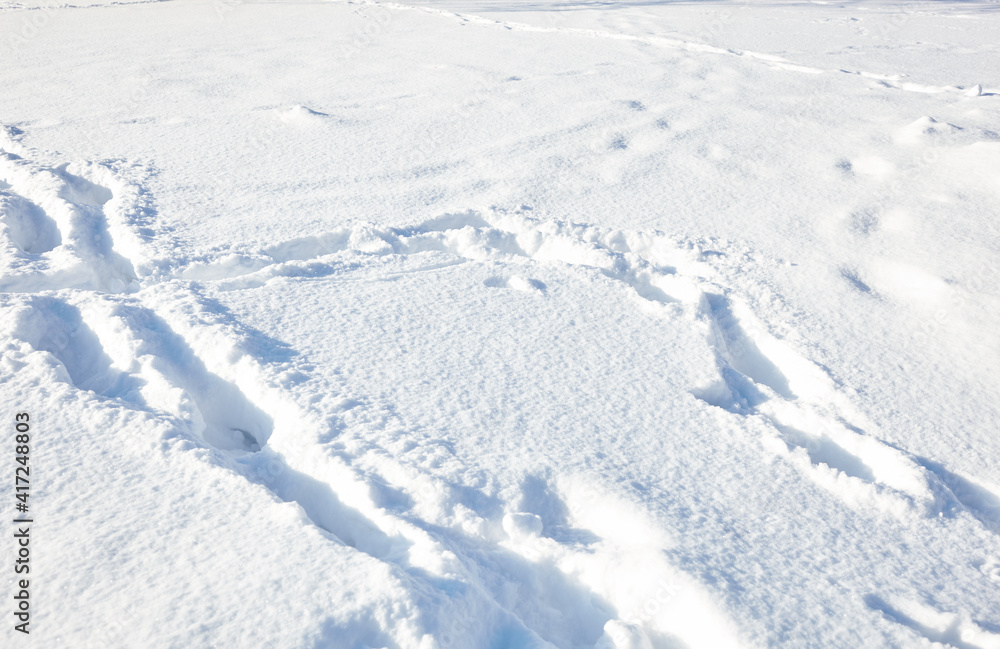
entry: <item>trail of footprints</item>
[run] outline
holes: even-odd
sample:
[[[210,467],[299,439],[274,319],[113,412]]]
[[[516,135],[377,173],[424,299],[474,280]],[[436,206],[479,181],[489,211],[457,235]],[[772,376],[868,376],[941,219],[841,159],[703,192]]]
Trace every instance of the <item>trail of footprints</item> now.
[[[699,585],[668,564],[654,542],[645,553],[586,515],[610,498],[590,487],[527,477],[521,502],[469,509],[451,487],[377,448],[355,463],[323,443],[330,424],[329,413],[297,402],[287,385],[310,379],[292,353],[268,339],[277,359],[263,364],[247,341],[263,336],[240,325],[202,293],[193,280],[210,281],[222,290],[253,288],[278,277],[320,276],[341,270],[348,258],[439,253],[466,260],[521,258],[527,275],[533,263],[565,263],[612,279],[666,317],[689,317],[715,351],[718,381],[691,391],[696,398],[740,416],[763,419],[771,432],[762,445],[852,506],[889,512],[900,517],[933,515],[952,506],[968,511],[992,529],[1000,528],[996,505],[1000,499],[932,462],[891,447],[857,425],[873,430],[822,370],[771,335],[739,299],[711,281],[713,252],[656,234],[612,231],[570,223],[539,220],[518,212],[448,214],[405,229],[360,225],[277,244],[261,252],[189,265],[145,292],[132,262],[114,250],[109,232],[138,228],[134,206],[113,204],[113,191],[64,167],[45,167],[0,150],[0,234],[5,249],[0,277],[0,306],[12,338],[52,357],[66,381],[154,417],[168,417],[185,438],[214,452],[214,461],[269,489],[278,499],[299,504],[312,522],[340,541],[397,566],[413,582],[477,584],[474,589],[455,589],[454,611],[482,610],[522,631],[526,646],[589,645],[605,648],[681,643],[688,646],[736,646],[735,635]],[[479,622],[442,608],[439,631],[457,637],[474,632]],[[625,595],[599,577],[603,563],[649,587]],[[536,280],[516,275],[486,280],[489,286],[545,293],[546,286]],[[527,565],[556,567],[543,584],[527,576]],[[654,600],[673,615],[651,618],[642,611]],[[535,512],[571,512],[572,518],[555,519]],[[383,508],[387,500],[406,503],[403,508]],[[90,169],[92,177],[106,177],[108,169]],[[684,620],[717,620],[709,626]],[[552,604],[553,590],[566,601]]]
[[[0,211],[3,215],[3,227],[0,231],[0,243],[3,247],[0,270],[0,290],[8,292],[28,292],[66,288],[88,289],[109,292],[124,292],[133,288],[137,278],[130,262],[114,251],[103,206],[112,198],[111,191],[72,173],[64,166],[53,168],[36,165],[9,151],[0,151]]]
[[[483,618],[497,620],[498,631],[521,639],[523,646],[562,646],[566,640],[612,647],[647,635],[643,629],[615,620],[606,583],[579,584],[577,577],[594,573],[594,561],[607,561],[618,552],[614,543],[583,550],[557,542],[542,534],[542,519],[533,513],[505,515],[491,506],[478,511],[465,507],[451,486],[394,460],[387,451],[376,452],[376,474],[343,459],[343,452],[322,452],[320,439],[331,425],[323,412],[299,403],[281,386],[301,373],[292,359],[263,365],[245,346],[253,334],[228,317],[187,280],[164,281],[146,293],[131,272],[133,264],[114,250],[108,232],[130,213],[126,205],[107,210],[111,191],[64,168],[50,169],[7,153],[0,171],[5,199],[2,216],[9,259],[0,278],[5,289],[0,301],[9,354],[23,353],[24,346],[49,356],[63,381],[154,417],[170,419],[181,438],[213,451],[213,461],[269,489],[278,499],[299,504],[308,518],[335,540],[397,566],[420,593],[433,583],[451,593],[451,606],[429,606],[427,610],[441,609],[437,623],[440,637],[453,638],[452,646],[466,646],[483,628]],[[660,559],[632,569],[650,578],[650,598],[665,580],[679,591],[697,594],[700,587]],[[392,491],[404,501],[422,501],[423,517],[390,512],[378,504]],[[681,628],[679,633],[696,646],[700,636],[718,637],[716,629]],[[707,596],[675,598],[679,607],[700,607],[711,613]],[[553,566],[543,583],[530,576],[536,563]],[[302,253],[299,244],[276,249],[275,255]],[[588,504],[601,495],[582,490]],[[648,634],[678,633],[677,629],[656,631],[654,624]],[[567,602],[552,603],[553,590]]]
[[[910,629],[917,635],[938,646],[942,645],[951,646],[957,649],[1000,649],[1000,635],[986,629],[975,621],[963,615],[941,610],[919,602],[901,599],[890,602],[875,595],[870,595],[865,598],[865,604],[871,609],[878,612],[887,619]]]
[[[929,461],[910,455],[879,440],[872,425],[852,405],[824,371],[772,335],[743,302],[707,278],[714,274],[707,261],[718,253],[670,242],[660,235],[611,231],[576,224],[537,220],[523,214],[494,211],[489,216],[475,212],[446,215],[408,229],[381,228],[365,224],[286,242],[240,260],[193,265],[179,273],[188,278],[213,277],[221,288],[235,290],[259,286],[277,277],[314,277],[341,271],[347,255],[404,255],[435,251],[469,259],[516,258],[586,267],[622,283],[641,300],[663,309],[668,314],[689,316],[704,332],[717,358],[718,382],[691,391],[698,399],[742,416],[762,418],[770,424],[773,435],[763,441],[766,448],[792,463],[811,479],[854,507],[871,507],[902,517],[932,515],[958,507],[966,509],[990,528],[1000,527],[996,496]],[[544,292],[543,283],[516,275],[486,280],[489,285]]]
[[[425,12],[446,17],[464,23],[524,32],[558,33],[586,38],[639,43],[662,48],[704,54],[711,54],[746,59],[771,68],[812,75],[831,74],[846,74],[871,80],[883,87],[918,93],[959,93],[969,97],[994,94],[995,90],[984,90],[980,83],[966,86],[951,85],[947,86],[918,83],[904,80],[901,75],[888,75],[860,70],[836,69],[825,69],[801,64],[773,54],[720,47],[703,42],[691,41],[660,35],[638,35],[595,29],[586,29],[549,25],[539,25],[489,18],[473,14],[459,13],[431,6],[415,6],[376,0],[363,0],[362,4],[384,7],[391,11],[409,10]]]

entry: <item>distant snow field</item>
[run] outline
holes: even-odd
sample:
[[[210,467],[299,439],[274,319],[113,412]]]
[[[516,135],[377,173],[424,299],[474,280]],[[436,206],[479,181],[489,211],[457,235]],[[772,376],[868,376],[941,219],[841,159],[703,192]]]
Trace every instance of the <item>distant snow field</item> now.
[[[697,649],[772,647],[1000,647],[1000,2],[691,2],[206,0],[49,2],[0,0],[0,393],[6,425],[2,505],[9,516],[3,531],[3,648],[520,649]]]

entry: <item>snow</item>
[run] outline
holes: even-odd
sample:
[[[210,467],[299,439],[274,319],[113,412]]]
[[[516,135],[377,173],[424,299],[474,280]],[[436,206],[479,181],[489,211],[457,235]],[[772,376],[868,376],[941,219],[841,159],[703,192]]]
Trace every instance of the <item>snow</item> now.
[[[0,401],[8,421],[24,410],[32,417],[32,635],[3,626],[3,647],[521,648],[1000,647],[1000,338],[995,327],[1000,310],[1000,90],[996,2],[517,2],[513,0],[48,2],[0,2]],[[14,482],[7,478],[0,495],[13,513]],[[15,547],[4,530],[3,564],[12,566]],[[1,589],[9,602],[16,578],[9,568]]]

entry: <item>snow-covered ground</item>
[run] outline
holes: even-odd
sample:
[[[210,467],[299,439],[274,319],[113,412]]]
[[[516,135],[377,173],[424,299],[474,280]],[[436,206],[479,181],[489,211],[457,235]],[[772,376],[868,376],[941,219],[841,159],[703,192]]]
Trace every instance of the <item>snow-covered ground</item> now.
[[[474,648],[1000,647],[1000,5],[996,2],[587,2],[496,0],[389,2],[186,0],[151,2],[0,0],[0,400],[4,422],[2,509],[15,512],[15,413],[31,414],[31,634],[15,631],[15,523],[2,524],[3,648]]]

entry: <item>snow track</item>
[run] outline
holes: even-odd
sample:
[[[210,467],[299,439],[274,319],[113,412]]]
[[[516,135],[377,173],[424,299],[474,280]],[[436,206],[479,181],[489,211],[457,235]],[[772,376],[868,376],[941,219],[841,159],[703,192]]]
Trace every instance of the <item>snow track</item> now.
[[[491,521],[467,511],[460,524],[422,519],[406,512],[433,509],[449,486],[398,464],[383,450],[377,473],[353,467],[352,455],[330,449],[322,440],[334,425],[327,414],[299,402],[287,387],[309,379],[295,365],[294,354],[274,341],[264,359],[248,351],[261,336],[218,314],[226,312],[188,280],[157,280],[155,264],[146,266],[152,274],[136,278],[130,274],[132,264],[114,250],[103,206],[116,198],[112,190],[64,170],[36,166],[13,154],[6,154],[2,179],[10,188],[4,214],[12,242],[20,242],[24,264],[12,266],[3,279],[9,291],[2,304],[12,342],[49,356],[58,377],[76,387],[167,422],[186,444],[212,451],[213,463],[268,489],[276,499],[300,506],[307,519],[339,542],[389,564],[418,592],[441,582],[472,589],[460,597],[459,613],[437,621],[441,647],[494,643],[499,637],[523,647],[595,645],[618,648],[676,637],[689,646],[738,646],[727,623],[698,585],[652,553],[645,562],[629,547],[580,527],[574,534],[592,540],[587,548],[538,535],[544,525],[554,525],[535,514],[499,512]],[[513,238],[493,229],[480,234],[471,224],[486,225],[472,213],[436,219],[410,231],[385,236],[373,227],[360,226],[356,232],[310,237],[271,248],[272,265],[241,277],[225,261],[200,269],[210,276],[229,274],[239,278],[239,287],[261,285],[275,276],[321,275],[311,258],[332,248],[355,254],[364,249],[383,254],[444,253],[457,256],[469,241],[485,255],[495,254],[489,242],[514,245]],[[614,621],[616,611],[632,616],[653,596],[675,609],[676,627],[661,628]],[[539,244],[553,258],[608,254],[568,237],[554,247]],[[615,264],[611,254],[604,272],[623,277],[667,303],[672,299]],[[19,189],[62,217],[55,231],[44,215],[13,192]],[[568,509],[549,488],[531,485],[527,493],[545,492],[552,508]],[[537,282],[510,277],[502,285],[540,292]],[[109,180],[135,201],[143,192],[114,177]],[[606,582],[606,566],[628,558],[614,582]],[[645,584],[639,593],[619,594],[617,581]],[[142,240],[142,230],[117,223],[123,237]],[[607,497],[585,488],[582,493],[589,507]],[[505,594],[513,583],[519,583],[522,599],[512,602]],[[141,213],[141,206],[118,205],[112,214]],[[389,498],[409,503],[405,510],[380,506]],[[93,176],[110,177],[108,167],[90,167]],[[73,265],[63,272],[46,254],[56,249],[55,261]],[[53,245],[43,253],[35,242],[46,239]],[[236,289],[231,278],[217,281],[221,286]],[[69,278],[82,275],[91,279],[83,284]],[[267,363],[269,354],[286,360]]]
[[[576,224],[541,221],[521,213],[466,213],[445,215],[407,229],[383,229],[365,224],[278,244],[235,263],[230,257],[210,264],[200,263],[179,272],[184,277],[213,277],[224,291],[254,288],[280,277],[313,278],[345,273],[364,264],[364,257],[442,253],[471,261],[519,258],[529,273],[533,263],[561,263],[620,282],[649,308],[662,311],[664,317],[685,317],[704,330],[718,360],[718,382],[691,390],[698,398],[741,416],[759,417],[766,421],[774,434],[762,440],[765,447],[795,465],[814,481],[855,507],[870,507],[902,517],[934,515],[958,502],[973,503],[968,511],[990,525],[996,513],[977,505],[983,498],[958,497],[937,472],[927,470],[919,459],[882,441],[823,370],[768,333],[765,326],[729,290],[710,280],[720,275],[709,264],[714,255],[699,249],[695,242],[673,242],[661,234],[614,232]],[[543,293],[544,284],[534,279],[514,275],[487,280],[489,285]]]
[[[415,10],[443,16],[463,23],[526,32],[555,33],[586,38],[634,42],[655,47],[740,58],[776,69],[813,75],[844,73],[876,81],[883,87],[925,94],[954,93],[974,97],[985,93],[981,85],[959,86],[932,85],[903,80],[900,76],[882,74],[858,70],[838,69],[832,70],[803,65],[773,54],[719,47],[710,44],[656,35],[635,35],[592,29],[534,25],[519,22],[493,19],[472,14],[460,13],[428,6],[418,6],[373,0],[363,0],[361,4],[384,7],[392,11]],[[985,94],[995,94],[997,90],[988,90]]]
[[[358,421],[378,421],[381,415],[353,396],[349,385],[324,384],[295,350],[240,323],[210,294],[252,290],[274,282],[349,279],[359,270],[386,276],[502,261],[504,272],[490,274],[486,287],[522,291],[530,299],[546,300],[550,289],[537,275],[544,266],[559,266],[581,283],[613,285],[646,311],[697,330],[716,365],[713,377],[689,392],[725,417],[753,419],[762,432],[759,449],[789,464],[823,489],[877,523],[888,518],[904,522],[969,513],[993,533],[1000,531],[1000,496],[931,459],[917,457],[884,441],[824,369],[772,333],[728,282],[721,262],[731,251],[709,248],[707,242],[534,218],[526,211],[496,209],[445,214],[402,229],[364,223],[280,242],[258,251],[222,252],[179,265],[169,260],[169,232],[158,227],[149,194],[120,163],[46,166],[13,140],[0,155],[0,207],[6,251],[0,283],[9,357],[41,352],[62,382],[169,425],[170,443],[207,456],[212,465],[263,488],[276,501],[291,503],[334,544],[345,544],[385,564],[423,607],[432,640],[412,639],[402,627],[388,629],[404,646],[596,647],[742,647],[738,629],[704,584],[670,562],[657,524],[598,486],[542,474],[526,477],[518,495],[475,509],[454,503],[491,500],[487,493],[457,495],[458,487],[417,469],[371,441],[362,449],[337,444],[338,432]],[[997,636],[956,614],[939,614],[870,595],[868,607],[934,641],[961,647],[997,647]],[[401,270],[394,262],[409,258],[420,261]],[[329,395],[325,405],[307,397],[316,392]]]
[[[102,0],[0,0],[0,48],[5,48],[0,123],[0,395],[9,412],[31,412],[33,638],[28,645],[105,649],[191,647],[286,649],[685,649],[727,647],[998,647],[1000,640],[1000,446],[997,442],[1000,150],[996,2],[616,2],[187,0],[133,5]],[[20,644],[8,625],[0,646]]]
[[[932,643],[954,647],[958,649],[1000,649],[1000,634],[987,631],[969,619],[964,619],[961,615],[937,610],[932,607],[917,602],[903,601],[894,606],[877,596],[871,595],[866,598],[866,605],[881,613],[888,619],[912,629],[917,635]]]
[[[112,197],[110,190],[74,174],[64,165],[52,168],[32,164],[15,154],[4,151],[0,156],[0,177],[7,189],[0,189],[0,208],[5,229],[2,235],[5,249],[0,287],[4,290],[25,292],[63,288],[80,288],[112,292],[124,292],[135,288],[135,272],[130,262],[113,250],[108,222],[103,207]]]

